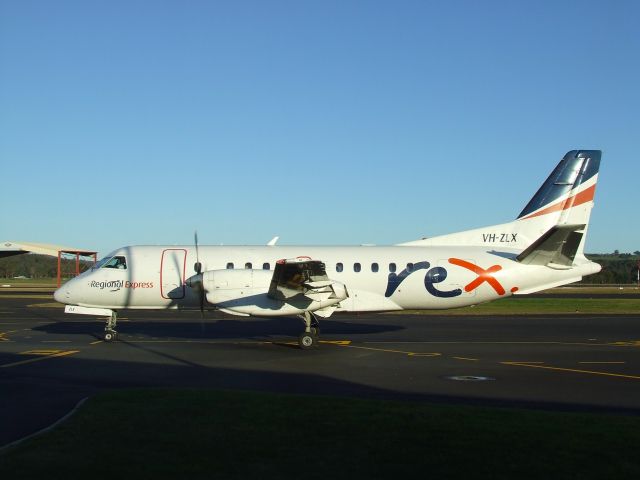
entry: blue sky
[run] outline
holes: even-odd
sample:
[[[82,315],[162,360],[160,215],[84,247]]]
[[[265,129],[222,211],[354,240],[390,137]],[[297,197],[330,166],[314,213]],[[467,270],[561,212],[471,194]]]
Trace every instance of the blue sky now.
[[[262,244],[279,234],[282,244],[388,244],[513,220],[567,150],[593,147],[604,151],[587,252],[640,251],[638,204],[640,121],[640,2],[630,1],[227,1],[0,1],[0,6],[0,240],[39,241],[99,250],[102,255],[122,245],[190,243],[197,228],[201,244]]]

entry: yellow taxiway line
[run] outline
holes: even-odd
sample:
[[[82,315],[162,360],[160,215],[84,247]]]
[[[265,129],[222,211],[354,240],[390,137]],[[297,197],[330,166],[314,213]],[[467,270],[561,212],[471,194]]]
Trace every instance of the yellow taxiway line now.
[[[591,375],[606,376],[631,379],[636,380],[640,380],[640,376],[634,375],[619,374],[606,372],[577,369],[556,367],[535,364],[516,362],[499,362],[504,365],[519,366],[533,368],[537,368],[555,371],[562,371],[566,372],[587,374]]]
[[[74,354],[80,352],[77,350],[62,351],[50,350],[32,350],[34,351],[21,352],[21,354],[26,355],[37,355],[37,357],[24,360],[8,364],[0,365],[0,368],[5,368],[17,366],[27,364],[52,358],[60,357]]]

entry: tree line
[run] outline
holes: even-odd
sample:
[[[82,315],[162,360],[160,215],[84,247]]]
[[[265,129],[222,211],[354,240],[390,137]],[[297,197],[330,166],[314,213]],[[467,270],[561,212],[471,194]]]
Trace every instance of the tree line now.
[[[602,271],[584,278],[580,283],[589,284],[627,284],[636,282],[640,259],[640,251],[636,251],[632,254],[628,253],[621,253],[617,252],[606,254],[587,254],[588,258],[602,265]],[[24,254],[4,258],[0,258],[0,278],[8,278],[25,277],[33,279],[52,279],[57,277],[57,258],[44,255],[30,254]],[[76,263],[75,259],[66,259],[62,258],[62,276],[66,278],[74,275]],[[92,265],[93,261],[80,260],[80,270],[84,271]]]
[[[0,278],[11,279],[9,278],[25,277],[33,279],[53,279],[57,278],[58,266],[58,259],[47,255],[29,254],[22,254],[8,257],[0,258]],[[76,260],[63,258],[61,262],[61,266],[62,276],[66,278],[75,275],[76,265]],[[91,267],[94,261],[80,260],[80,271],[83,271]]]

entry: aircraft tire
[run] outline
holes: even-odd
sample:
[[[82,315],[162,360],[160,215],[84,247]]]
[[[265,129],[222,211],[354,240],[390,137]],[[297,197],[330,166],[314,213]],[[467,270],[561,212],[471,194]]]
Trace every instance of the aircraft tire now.
[[[304,332],[299,337],[299,344],[300,348],[304,350],[312,348],[317,345],[318,337],[312,333],[308,333]]]

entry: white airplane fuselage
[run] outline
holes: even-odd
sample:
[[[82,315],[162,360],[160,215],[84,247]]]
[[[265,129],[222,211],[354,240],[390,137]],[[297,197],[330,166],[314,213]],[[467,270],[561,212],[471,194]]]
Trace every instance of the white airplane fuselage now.
[[[54,295],[56,300],[67,305],[65,312],[108,316],[105,340],[115,339],[116,311],[123,309],[217,309],[236,315],[269,316],[299,315],[305,321],[305,330],[299,340],[303,349],[315,344],[319,331],[317,317],[328,317],[337,311],[358,312],[457,308],[515,295],[526,294],[577,281],[600,270],[600,266],[584,257],[584,247],[599,171],[601,152],[597,150],[572,150],[565,155],[514,221],[390,246],[276,246],[272,242],[266,246],[199,246],[194,245],[176,246],[133,246],[120,248],[108,255],[90,270],[64,284]]]
[[[275,264],[278,260],[303,256],[322,259],[329,277],[345,285],[349,296],[339,304],[338,311],[387,311],[409,309],[445,309],[462,307],[509,296],[515,293],[526,293],[577,280],[599,269],[594,263],[587,263],[584,269],[556,270],[550,281],[549,266],[523,265],[513,260],[517,253],[506,248],[491,254],[486,248],[458,247],[365,246],[306,247],[294,246],[200,246],[199,258],[204,270],[225,271],[233,263],[233,270],[251,269],[265,275],[253,282],[244,281],[235,294],[246,297],[265,293]],[[127,258],[127,269],[101,268],[90,270],[71,280],[56,293],[56,301],[82,306],[115,309],[196,309],[200,307],[199,295],[186,285],[186,280],[195,273],[192,266],[197,262],[195,248],[191,246],[140,246],[124,247],[109,255]],[[256,314],[267,316],[280,313],[267,310]]]

